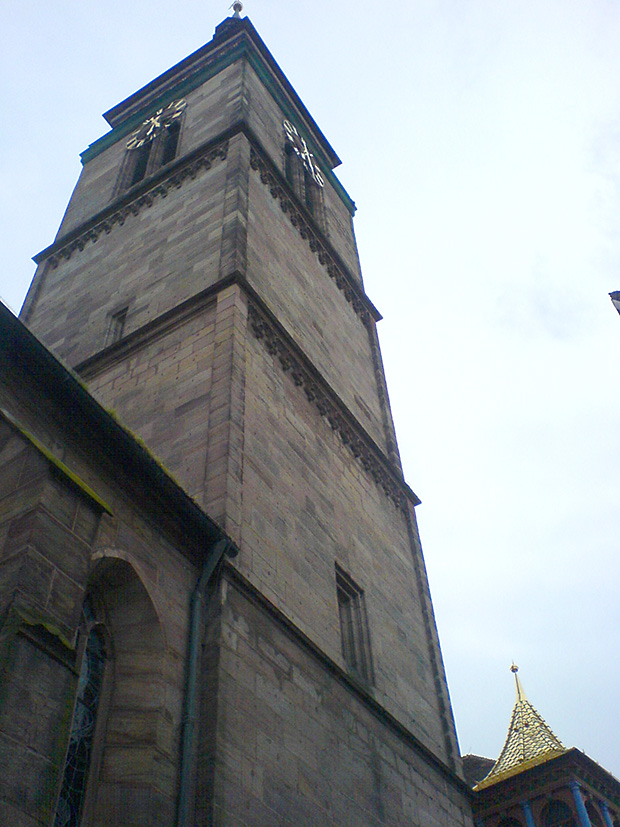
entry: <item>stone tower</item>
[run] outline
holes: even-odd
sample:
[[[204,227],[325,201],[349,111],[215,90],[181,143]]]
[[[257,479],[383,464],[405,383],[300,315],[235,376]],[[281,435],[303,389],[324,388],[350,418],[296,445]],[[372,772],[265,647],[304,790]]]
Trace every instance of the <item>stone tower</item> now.
[[[201,574],[201,564],[190,560],[181,571],[163,564],[160,546],[123,544],[122,559],[133,566],[151,607],[147,618],[136,611],[131,628],[156,627],[163,653],[156,670],[161,687],[174,686],[195,668],[195,712],[190,722],[174,690],[159,705],[151,700],[148,768],[134,749],[124,766],[119,742],[144,737],[131,721],[140,711],[145,684],[138,684],[113,745],[101,720],[88,777],[87,824],[342,825],[470,825],[471,817],[414,512],[418,499],[403,480],[376,333],[379,314],[364,292],[352,223],[355,206],[332,171],[340,161],[249,21],[237,12],[218,27],[209,43],[104,115],[112,129],[83,152],[83,170],[53,244],[36,257],[38,268],[20,316],[37,338],[80,376],[92,394],[145,445],[173,480],[235,545],[237,557],[221,561],[201,597],[200,639],[193,650],[175,644],[193,621],[191,595]],[[167,524],[176,517],[160,498],[156,517]],[[124,589],[122,570],[97,588]],[[120,539],[93,541],[99,557]],[[145,800],[159,802],[147,818],[139,812]],[[129,473],[118,459],[118,485]],[[117,668],[114,693],[127,676]],[[122,637],[127,627],[118,623],[113,634]]]

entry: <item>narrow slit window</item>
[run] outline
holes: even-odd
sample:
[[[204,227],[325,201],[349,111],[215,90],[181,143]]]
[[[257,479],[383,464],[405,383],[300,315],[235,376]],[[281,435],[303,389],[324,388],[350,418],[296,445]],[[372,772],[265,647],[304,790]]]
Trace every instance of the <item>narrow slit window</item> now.
[[[163,146],[161,162],[162,166],[173,160],[176,154],[177,150],[180,133],[180,124],[178,120],[174,120],[164,131],[162,138]]]
[[[346,664],[354,675],[365,682],[371,683],[373,678],[372,664],[368,626],[364,598],[364,593],[340,568],[336,566],[336,585],[341,637],[342,653]]]
[[[135,155],[133,168],[129,185],[130,187],[144,179],[146,175],[149,159],[153,145],[151,141],[147,142],[134,151]]]
[[[106,336],[106,346],[112,345],[123,337],[128,310],[128,308],[126,307],[112,314],[111,313]]]

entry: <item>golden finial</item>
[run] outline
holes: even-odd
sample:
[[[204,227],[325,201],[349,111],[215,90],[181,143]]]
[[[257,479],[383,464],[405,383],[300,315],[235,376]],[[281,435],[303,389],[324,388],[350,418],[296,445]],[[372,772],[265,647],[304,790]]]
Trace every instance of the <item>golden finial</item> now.
[[[518,676],[519,667],[513,661],[510,670],[515,676],[516,687],[517,697],[517,702],[527,700]]]
[[[233,13],[233,17],[238,18],[240,18],[240,14],[243,9],[243,5],[241,1],[239,0],[234,0],[236,1],[229,7],[233,9],[234,15]]]

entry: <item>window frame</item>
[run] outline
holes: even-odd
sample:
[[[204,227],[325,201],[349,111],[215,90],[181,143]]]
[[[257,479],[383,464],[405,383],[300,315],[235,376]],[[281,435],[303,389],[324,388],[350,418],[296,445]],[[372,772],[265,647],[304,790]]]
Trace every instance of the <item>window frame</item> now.
[[[71,720],[62,771],[59,781],[54,812],[53,827],[57,825],[58,807],[62,793],[71,743],[71,738],[80,692],[80,680],[90,638],[94,631],[99,636],[103,652],[103,664],[87,767],[83,784],[79,812],[75,824],[84,827],[90,824],[90,816],[96,795],[97,781],[102,758],[107,720],[113,684],[113,660],[112,639],[103,617],[103,612],[99,601],[93,592],[88,592],[83,602],[82,616],[78,633],[78,655],[76,667],[78,680],[73,701]],[[88,605],[92,614],[88,617],[85,609]],[[69,827],[73,826],[69,821]]]
[[[128,191],[139,185],[170,164],[179,156],[185,113],[183,113],[163,126],[152,139],[146,141],[138,147],[126,148],[124,161],[117,189],[118,193]],[[136,172],[140,165],[140,161],[146,154],[143,172],[136,178]],[[172,150],[170,150],[171,140],[171,135],[174,136]]]
[[[105,338],[104,347],[109,347],[115,344],[124,338],[127,318],[130,306],[126,305],[108,314],[108,323]]]
[[[374,681],[374,673],[370,637],[364,592],[336,562],[335,571],[337,604],[339,619],[342,657],[348,668],[349,673],[367,685],[372,685]]]
[[[284,146],[284,176],[291,189],[303,207],[323,233],[328,237],[328,232],[324,196],[324,187],[319,187],[301,158],[296,152],[291,143],[287,139]]]

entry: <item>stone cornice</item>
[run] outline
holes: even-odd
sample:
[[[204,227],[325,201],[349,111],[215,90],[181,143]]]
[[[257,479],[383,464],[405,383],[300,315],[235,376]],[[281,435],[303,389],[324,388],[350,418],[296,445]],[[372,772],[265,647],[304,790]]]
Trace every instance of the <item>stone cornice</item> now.
[[[149,208],[158,198],[165,198],[170,190],[180,188],[187,179],[194,179],[200,170],[210,168],[216,159],[226,160],[228,148],[228,136],[223,140],[218,141],[215,145],[211,143],[201,148],[188,158],[182,159],[176,164],[167,168],[138,187],[133,188],[115,201],[106,209],[97,214],[93,218],[59,239],[34,257],[34,261],[38,264],[47,261],[52,268],[56,268],[62,259],[70,259],[74,252],[83,250],[88,243],[95,243],[102,234],[109,234],[115,226],[122,226],[129,215],[138,215],[143,208]]]
[[[273,198],[278,201],[283,212],[287,214],[292,225],[297,228],[302,238],[307,241],[310,248],[317,256],[320,262],[326,269],[331,279],[335,282],[364,324],[368,325],[381,319],[381,315],[368,298],[360,285],[325,239],[322,233],[298,203],[282,175],[275,167],[259,150],[256,144],[252,142],[250,163],[253,169],[259,173],[262,183],[268,187]]]
[[[261,340],[270,354],[277,358],[282,369],[291,375],[293,382],[304,390],[307,398],[327,421],[365,470],[398,508],[405,508],[408,501],[417,506],[420,501],[372,438],[328,384],[287,333],[265,307],[259,307],[258,301],[249,301],[249,321],[251,330],[256,339]]]
[[[239,284],[248,296],[249,327],[255,338],[262,341],[270,354],[277,357],[283,370],[290,373],[295,384],[303,389],[309,401],[313,404],[376,483],[399,508],[405,508],[408,501],[415,506],[421,502],[404,480],[401,474],[325,380],[317,369],[276,319],[242,273],[237,272],[217,282],[118,342],[93,355],[75,367],[75,371],[87,381],[101,370],[109,367],[141,347],[154,336],[160,336],[212,303],[218,292],[233,283]]]
[[[208,306],[214,303],[218,292],[235,283],[240,283],[237,273],[218,281],[214,284],[146,323],[134,331],[75,365],[74,371],[87,382],[102,371],[110,368],[142,348],[156,337],[164,336],[190,319],[204,311]]]

